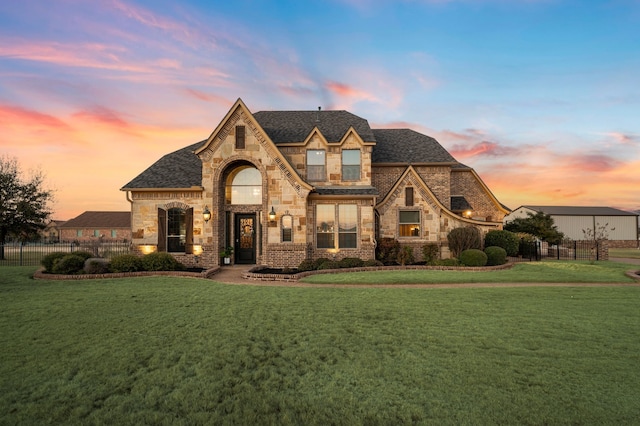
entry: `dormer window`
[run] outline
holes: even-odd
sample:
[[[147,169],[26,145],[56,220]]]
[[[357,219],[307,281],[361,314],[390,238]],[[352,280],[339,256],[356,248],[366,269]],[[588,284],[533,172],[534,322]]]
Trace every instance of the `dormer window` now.
[[[325,162],[325,150],[307,150],[307,181],[326,181]]]
[[[342,150],[342,180],[351,181],[360,180],[361,161],[360,156],[360,149],[352,149],[350,150]]]

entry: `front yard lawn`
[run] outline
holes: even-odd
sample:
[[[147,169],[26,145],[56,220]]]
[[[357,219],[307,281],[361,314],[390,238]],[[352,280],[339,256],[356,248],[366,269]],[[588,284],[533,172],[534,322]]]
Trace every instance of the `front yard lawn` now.
[[[164,277],[48,282],[29,279],[35,268],[13,268],[0,270],[0,424],[306,424],[310,425],[399,424],[634,424],[640,416],[640,369],[640,287],[541,287],[432,289],[402,288],[304,288],[225,285],[202,279]]]

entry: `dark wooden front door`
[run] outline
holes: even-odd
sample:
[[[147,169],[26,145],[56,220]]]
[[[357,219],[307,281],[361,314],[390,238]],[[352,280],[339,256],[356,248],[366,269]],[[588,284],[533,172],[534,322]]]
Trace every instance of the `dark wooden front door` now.
[[[234,248],[235,256],[235,263],[240,264],[255,264],[256,260],[256,241],[255,218],[255,214],[235,214],[235,244]]]

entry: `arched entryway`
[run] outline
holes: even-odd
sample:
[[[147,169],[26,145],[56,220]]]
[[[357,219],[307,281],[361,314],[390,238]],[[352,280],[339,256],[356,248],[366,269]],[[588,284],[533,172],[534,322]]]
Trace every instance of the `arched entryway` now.
[[[252,163],[240,161],[229,165],[224,175],[223,184],[224,201],[223,199],[225,237],[226,243],[234,249],[233,255],[234,263],[241,264],[255,264],[258,257],[258,248],[261,236],[261,230],[259,222],[263,204],[263,178],[261,173]]]

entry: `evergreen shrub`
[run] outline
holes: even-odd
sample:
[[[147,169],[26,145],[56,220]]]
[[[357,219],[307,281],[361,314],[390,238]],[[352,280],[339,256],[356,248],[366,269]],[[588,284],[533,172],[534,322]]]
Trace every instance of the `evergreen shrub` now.
[[[44,267],[46,272],[53,273],[53,269],[55,264],[61,259],[69,253],[65,252],[53,252],[44,256],[41,261],[42,266]]]
[[[185,269],[184,265],[178,261],[170,254],[166,252],[153,252],[155,253],[150,253],[142,257],[142,264],[143,270],[150,271],[177,271]]]
[[[115,256],[111,259],[110,270],[113,272],[133,272],[142,271],[143,269],[141,258],[135,255],[131,254],[124,254]]]
[[[422,250],[423,260],[427,265],[433,265],[439,257],[440,253],[440,249],[438,245],[434,243],[429,243],[422,246]]]
[[[508,256],[516,256],[518,255],[520,240],[516,234],[512,232],[504,230],[493,230],[488,232],[485,236],[485,247],[489,247],[493,246],[502,247],[506,251]]]
[[[85,259],[81,256],[74,253],[69,253],[71,254],[67,254],[54,263],[52,272],[55,274],[75,274],[79,273],[83,270],[84,266]]]
[[[507,252],[501,247],[491,246],[484,249],[484,251],[487,256],[487,261],[486,266],[493,266],[505,264],[507,261]]]
[[[459,260],[462,265],[472,267],[479,267],[487,265],[487,255],[482,251],[478,249],[468,249],[463,251],[462,251],[459,257]]]

